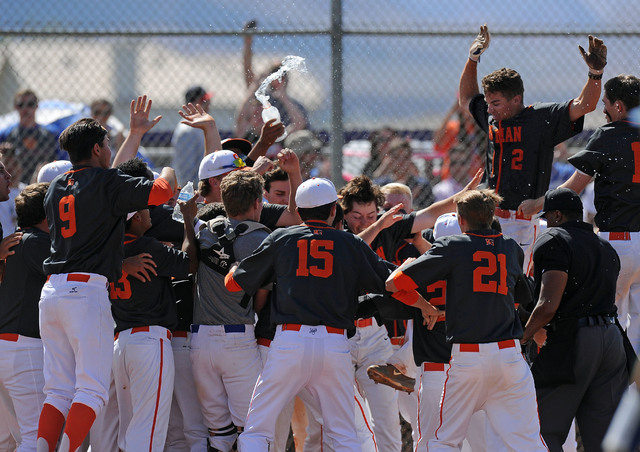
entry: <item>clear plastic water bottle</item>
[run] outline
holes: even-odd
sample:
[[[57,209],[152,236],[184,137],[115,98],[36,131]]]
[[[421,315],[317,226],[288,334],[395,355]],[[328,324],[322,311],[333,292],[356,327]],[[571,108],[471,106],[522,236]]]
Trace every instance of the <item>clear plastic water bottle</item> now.
[[[185,202],[189,200],[194,196],[194,191],[193,184],[190,180],[181,190],[178,197],[178,201],[183,201]],[[176,201],[172,215],[173,220],[184,223],[183,215],[181,211],[178,203]]]
[[[263,108],[262,113],[262,118],[265,123],[272,119],[276,119],[275,124],[281,123],[281,119],[279,111],[275,106],[270,105],[268,108]],[[286,129],[283,134],[274,141],[279,142],[286,138],[287,134]]]

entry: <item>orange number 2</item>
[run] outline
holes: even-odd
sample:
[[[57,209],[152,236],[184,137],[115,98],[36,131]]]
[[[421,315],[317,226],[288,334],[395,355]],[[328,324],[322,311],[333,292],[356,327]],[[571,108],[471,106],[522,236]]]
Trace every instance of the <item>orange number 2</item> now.
[[[309,241],[302,239],[297,242],[299,254],[299,260],[298,267],[296,271],[296,276],[309,276],[309,274],[318,277],[326,278],[332,275],[333,271],[333,256],[331,252],[333,250],[334,242],[329,240],[311,240],[309,250]],[[323,261],[322,267],[314,265],[308,267],[308,258],[309,254],[313,259],[318,259]]]
[[[522,161],[523,163],[523,149],[516,148],[518,149],[513,149],[512,153],[511,168],[514,170],[522,170],[523,166]]]
[[[70,237],[74,235],[76,231],[75,201],[75,197],[71,194],[60,199],[59,206],[59,213],[60,219],[64,222],[68,222],[68,226],[63,226],[61,229],[61,233],[64,238]]]

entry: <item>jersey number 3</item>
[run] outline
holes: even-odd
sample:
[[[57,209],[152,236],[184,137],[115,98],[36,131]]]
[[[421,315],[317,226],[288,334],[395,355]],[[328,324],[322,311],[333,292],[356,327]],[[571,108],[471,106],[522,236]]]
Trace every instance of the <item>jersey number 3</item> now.
[[[488,251],[476,251],[473,255],[474,262],[482,262],[487,264],[475,268],[473,272],[473,288],[474,292],[482,292],[497,293],[505,296],[508,292],[507,282],[506,255],[501,253],[497,255]]]
[[[331,252],[333,250],[334,242],[330,240],[314,240],[308,241],[303,239],[297,241],[298,253],[298,267],[296,270],[296,276],[301,276],[306,277],[310,275],[318,277],[326,278],[332,275],[333,271],[333,256]],[[309,254],[312,258],[322,260],[322,266],[313,265],[311,266],[308,265],[308,260]]]
[[[75,197],[71,194],[60,199],[59,206],[59,217],[63,222],[67,222],[67,226],[62,226],[61,231],[61,235],[65,238],[71,237],[75,234],[76,230],[75,202]]]

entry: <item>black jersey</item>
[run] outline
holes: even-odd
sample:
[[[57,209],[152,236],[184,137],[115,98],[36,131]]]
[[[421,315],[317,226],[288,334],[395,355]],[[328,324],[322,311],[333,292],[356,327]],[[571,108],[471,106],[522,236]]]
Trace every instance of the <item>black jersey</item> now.
[[[85,272],[103,275],[110,281],[116,281],[120,276],[123,257],[123,247],[124,227],[127,213],[147,208],[150,193],[154,183],[142,177],[131,177],[116,169],[105,169],[97,167],[75,166],[71,170],[57,177],[52,181],[45,197],[45,208],[51,236],[51,255],[44,263],[45,274],[80,272]]]
[[[586,149],[569,158],[569,162],[580,171],[595,178],[594,193],[595,193],[594,204],[596,209],[595,222],[601,231],[640,231],[640,133],[637,125],[626,121],[617,121],[600,127],[596,130],[586,145]]]
[[[489,188],[493,189],[503,197],[501,208],[515,211],[524,199],[534,199],[544,195],[548,189],[550,181],[554,146],[582,131],[584,116],[572,123],[569,116],[571,101],[560,103],[537,103],[523,109],[518,115],[503,121],[496,121],[488,114],[486,101],[481,93],[470,100],[469,109],[476,122],[488,135],[488,144],[484,178]]]
[[[46,280],[46,276],[43,271],[42,263],[50,254],[50,239],[48,233],[35,228],[25,228],[20,242],[12,250],[16,253],[7,257],[3,281],[0,287],[0,333],[12,333],[30,337],[39,338],[39,312],[38,305],[42,288]]]
[[[346,329],[353,333],[358,296],[360,292],[383,293],[385,281],[390,272],[385,262],[375,254],[363,240],[350,233],[336,230],[319,221],[310,221],[305,224],[277,230],[270,234],[253,254],[241,262],[233,277],[246,293],[252,294],[269,282],[275,282],[275,297],[272,297],[271,322],[275,324],[292,323],[311,325],[323,325]]]
[[[121,278],[116,282],[110,284],[110,296],[112,303],[112,310],[117,332],[133,327],[142,326],[158,325],[173,330],[177,325],[176,300],[171,283],[171,277],[182,278],[187,278],[189,271],[189,258],[185,252],[169,247],[150,237],[137,237],[126,234],[124,243],[125,257],[134,256],[141,253],[150,253],[156,265],[157,276],[150,275],[150,281],[144,282],[123,272]]]
[[[469,231],[464,234],[444,237],[435,241],[431,249],[406,267],[399,276],[396,284],[399,288],[414,289],[427,286],[446,279],[446,327],[447,341],[454,343],[486,343],[522,337],[522,327],[514,306],[514,292],[516,284],[522,281],[524,277],[522,273],[523,251],[514,240],[494,231]]]
[[[165,204],[157,206],[149,206],[152,227],[143,235],[155,238],[162,242],[169,242],[181,245],[184,238],[184,226],[182,222],[177,221],[172,218],[173,211],[173,207],[172,207]]]
[[[565,223],[557,227],[549,228],[541,234],[535,243],[533,251],[534,267],[534,278],[536,282],[535,295],[537,300],[543,272],[551,270],[563,271],[570,275],[559,306],[554,318],[573,318],[604,314],[613,316],[616,311],[615,302],[616,284],[620,266],[619,257],[609,242],[595,234],[591,225],[580,221]]]

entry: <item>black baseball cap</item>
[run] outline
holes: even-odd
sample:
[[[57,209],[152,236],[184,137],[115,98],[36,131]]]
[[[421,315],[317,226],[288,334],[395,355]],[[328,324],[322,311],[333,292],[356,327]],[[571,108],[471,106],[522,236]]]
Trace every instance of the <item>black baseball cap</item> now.
[[[547,191],[545,195],[543,210],[537,217],[542,217],[548,212],[553,210],[566,211],[583,211],[583,205],[581,199],[573,190],[566,188],[559,188]]]
[[[241,138],[227,138],[221,142],[223,151],[224,150],[240,151],[238,152],[246,156],[250,153],[253,146],[251,142],[245,139]]]
[[[207,92],[203,87],[199,86],[193,86],[186,91],[185,96],[185,104],[193,103],[201,97],[206,101],[211,99],[213,95],[211,92]]]

